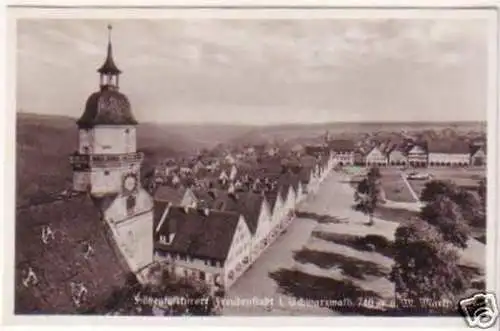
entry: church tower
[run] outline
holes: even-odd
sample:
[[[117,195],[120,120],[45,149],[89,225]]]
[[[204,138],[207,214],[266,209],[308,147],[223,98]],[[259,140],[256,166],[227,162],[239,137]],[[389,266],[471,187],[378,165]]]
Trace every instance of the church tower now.
[[[103,218],[109,225],[120,248],[127,259],[132,270],[137,270],[152,262],[153,255],[152,238],[152,211],[153,205],[151,196],[140,186],[140,169],[144,156],[136,150],[136,127],[138,123],[134,118],[129,100],[119,89],[119,79],[121,71],[114,62],[111,39],[111,26],[107,26],[109,30],[107,53],[104,63],[97,71],[99,75],[99,90],[88,97],[83,114],[77,121],[78,133],[78,149],[70,158],[73,170],[73,190],[79,192],[87,192],[99,209]]]
[[[144,156],[136,151],[136,128],[137,122],[132,114],[130,102],[126,96],[119,92],[119,77],[121,73],[113,60],[111,40],[109,36],[107,54],[104,64],[98,70],[100,77],[100,90],[90,95],[86,103],[84,113],[77,122],[78,128],[78,150],[73,159],[74,180],[72,188],[76,191],[88,191],[94,196],[98,196],[113,193],[117,193],[123,190],[133,191],[138,186],[140,166]]]

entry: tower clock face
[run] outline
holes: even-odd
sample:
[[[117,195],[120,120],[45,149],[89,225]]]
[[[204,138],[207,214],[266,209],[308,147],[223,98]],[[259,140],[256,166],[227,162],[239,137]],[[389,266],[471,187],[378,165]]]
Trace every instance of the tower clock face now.
[[[137,186],[137,176],[134,174],[129,174],[125,176],[123,182],[123,186],[124,190],[128,193],[130,193],[136,190]]]

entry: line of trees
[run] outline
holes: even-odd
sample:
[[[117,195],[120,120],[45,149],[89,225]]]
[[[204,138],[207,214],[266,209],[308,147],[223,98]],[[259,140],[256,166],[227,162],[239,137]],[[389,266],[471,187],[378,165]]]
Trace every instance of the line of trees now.
[[[455,303],[470,285],[469,276],[465,274],[459,263],[461,250],[466,249],[472,233],[471,226],[485,225],[486,211],[486,183],[481,184],[476,195],[447,181],[435,181],[428,182],[421,194],[421,201],[427,203],[422,207],[418,218],[400,225],[396,231],[394,245],[395,256],[390,278],[395,283],[395,292],[396,302],[413,302],[412,307],[404,307],[400,303],[399,308],[416,309],[420,312],[428,313],[434,310],[427,304],[422,305],[422,298],[436,302],[447,300]]]

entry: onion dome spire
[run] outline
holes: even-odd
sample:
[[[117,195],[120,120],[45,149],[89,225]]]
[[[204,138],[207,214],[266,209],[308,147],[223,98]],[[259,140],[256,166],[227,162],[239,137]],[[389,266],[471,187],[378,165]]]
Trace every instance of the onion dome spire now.
[[[108,42],[107,55],[105,61],[101,67],[97,70],[101,75],[114,76],[116,76],[122,73],[121,71],[116,65],[114,61],[112,51],[111,34],[112,26],[108,24]]]
[[[108,49],[107,56],[105,62],[102,67],[98,69],[100,76],[100,90],[90,95],[87,100],[83,114],[77,122],[79,128],[92,128],[101,125],[138,125],[133,115],[130,103],[126,95],[120,92],[118,88],[118,78],[121,72],[116,66],[113,60],[112,54],[111,37],[111,27],[109,24]]]

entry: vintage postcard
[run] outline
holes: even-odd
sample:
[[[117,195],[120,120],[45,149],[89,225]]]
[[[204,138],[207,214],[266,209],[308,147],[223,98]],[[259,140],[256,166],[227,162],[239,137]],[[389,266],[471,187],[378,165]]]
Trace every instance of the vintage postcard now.
[[[6,164],[13,164],[6,197],[13,214],[4,223],[6,270],[4,312],[11,323],[35,321],[41,315],[65,322],[80,315],[97,320],[119,322],[123,316],[145,317],[141,323],[181,323],[176,317],[212,316],[206,323],[227,321],[231,317],[273,317],[278,325],[299,317],[329,317],[328,322],[337,325],[425,325],[489,328],[498,324],[497,154],[497,10],[493,8],[239,8],[215,8],[200,10],[193,8],[114,8],[8,8],[8,65],[7,124],[16,134],[7,145]]]

